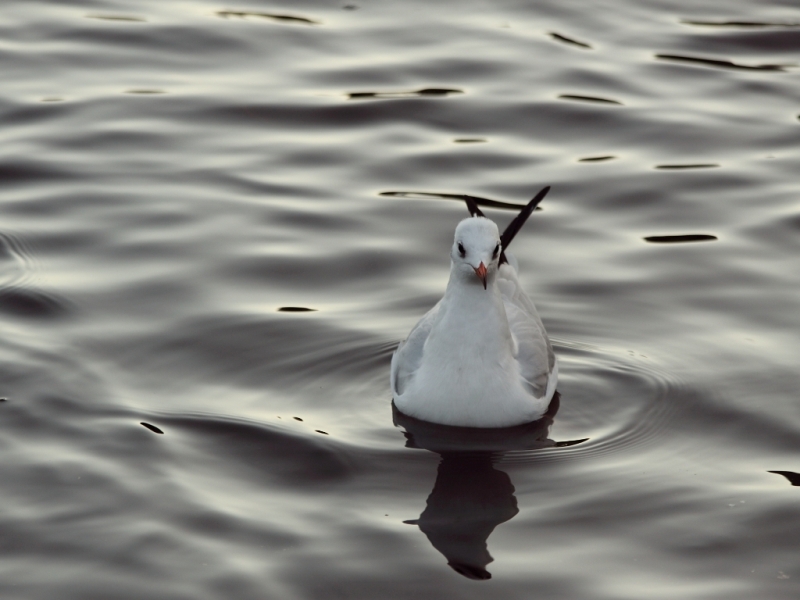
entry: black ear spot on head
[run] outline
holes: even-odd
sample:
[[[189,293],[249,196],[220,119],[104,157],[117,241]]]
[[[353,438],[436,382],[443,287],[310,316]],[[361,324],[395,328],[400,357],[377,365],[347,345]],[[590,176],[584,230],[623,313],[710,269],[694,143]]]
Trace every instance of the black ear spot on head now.
[[[459,241],[457,245],[459,253],[462,258],[465,257],[466,252],[464,247],[462,243],[460,242]]]
[[[494,249],[492,254],[493,258],[496,258],[498,254],[500,246],[497,244]]]

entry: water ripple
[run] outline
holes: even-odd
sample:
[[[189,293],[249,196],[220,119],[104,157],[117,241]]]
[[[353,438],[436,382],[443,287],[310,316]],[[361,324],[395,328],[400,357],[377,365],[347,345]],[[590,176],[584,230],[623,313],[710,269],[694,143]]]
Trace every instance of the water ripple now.
[[[653,243],[680,243],[704,241],[714,241],[718,239],[717,236],[709,234],[683,234],[679,235],[663,235],[647,236],[643,238],[645,241]]]
[[[703,169],[717,168],[721,166],[716,163],[691,163],[687,164],[660,164],[655,166],[656,169],[663,170],[680,170]]]
[[[576,46],[581,48],[590,49],[593,47],[588,44],[563,35],[555,32],[552,32],[549,34],[551,38],[569,45]]]
[[[623,103],[619,101],[603,97],[569,94],[562,94],[557,97],[566,100],[595,103],[615,105],[623,105]]]
[[[444,88],[424,88],[419,90],[409,91],[377,92],[351,92],[347,94],[349,99],[386,99],[403,98],[426,97],[443,97],[455,94],[464,94],[463,90]]]
[[[783,21],[785,22],[776,21],[772,22],[766,21],[712,21],[690,20],[682,20],[681,23],[700,27],[727,28],[740,28],[744,29],[761,28],[796,28],[800,27],[800,22]]]
[[[142,23],[147,21],[143,18],[129,16],[119,15],[101,15],[91,14],[86,16],[86,18],[99,20],[119,22],[123,22]]]
[[[19,284],[29,279],[35,264],[30,247],[20,236],[6,232],[0,232],[0,287],[4,288]]]
[[[579,162],[603,162],[615,159],[616,157],[612,155],[605,155],[601,156],[579,158]]]
[[[216,15],[222,18],[238,18],[245,19],[251,17],[265,19],[280,22],[305,24],[310,25],[319,25],[321,22],[304,17],[293,15],[269,13],[264,12],[246,11],[222,10],[224,11],[217,11]]]
[[[769,64],[747,65],[723,59],[716,59],[673,54],[655,54],[656,58],[662,60],[705,66],[714,68],[740,70],[785,72],[788,67],[795,66],[790,64]]]
[[[615,353],[584,345],[559,342],[556,347],[562,373],[567,373],[559,380],[560,410],[553,417],[554,424],[550,436],[556,436],[555,441],[536,450],[509,451],[502,459],[506,462],[550,462],[556,460],[574,460],[607,455],[611,453],[628,453],[657,445],[663,437],[669,435],[669,425],[677,408],[671,398],[682,394],[683,384],[677,377],[662,371],[645,360],[630,357],[626,359]]]

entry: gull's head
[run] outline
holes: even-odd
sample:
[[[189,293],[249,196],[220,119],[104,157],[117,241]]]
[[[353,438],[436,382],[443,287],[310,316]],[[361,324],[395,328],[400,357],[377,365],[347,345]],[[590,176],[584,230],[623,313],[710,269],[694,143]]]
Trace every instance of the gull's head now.
[[[454,267],[460,272],[476,276],[486,290],[487,277],[497,271],[501,251],[499,231],[495,223],[484,217],[471,217],[462,220],[456,228],[453,246],[451,250],[451,256]]]

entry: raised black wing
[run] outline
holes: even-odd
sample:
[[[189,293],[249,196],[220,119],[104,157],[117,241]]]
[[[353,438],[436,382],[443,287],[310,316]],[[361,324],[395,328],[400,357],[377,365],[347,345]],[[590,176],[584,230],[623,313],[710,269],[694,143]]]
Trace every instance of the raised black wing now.
[[[505,256],[505,251],[508,247],[515,236],[538,205],[550,190],[550,186],[546,186],[531,200],[509,224],[501,236],[501,245],[502,251],[500,260],[500,264],[508,262]]]

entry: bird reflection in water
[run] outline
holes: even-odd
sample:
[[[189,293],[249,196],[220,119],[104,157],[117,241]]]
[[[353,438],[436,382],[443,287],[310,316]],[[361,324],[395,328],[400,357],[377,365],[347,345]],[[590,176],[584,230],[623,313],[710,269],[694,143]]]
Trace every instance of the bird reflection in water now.
[[[406,523],[418,525],[434,547],[447,558],[449,566],[462,575],[471,579],[482,580],[492,578],[486,567],[493,559],[488,550],[487,539],[496,526],[513,518],[518,512],[514,488],[508,475],[494,468],[494,457],[488,453],[473,456],[445,453],[439,465],[435,485],[427,500],[427,506],[418,519]]]
[[[486,580],[492,577],[486,567],[493,559],[488,550],[487,539],[498,525],[510,520],[519,512],[514,487],[508,475],[496,467],[498,462],[507,452],[576,445],[585,439],[559,443],[548,438],[549,430],[559,406],[559,396],[557,392],[545,415],[538,421],[510,428],[488,429],[453,427],[434,424],[412,418],[393,408],[394,423],[405,430],[406,447],[429,450],[441,456],[435,484],[427,500],[427,506],[418,519],[405,522],[419,527],[433,545],[448,560],[448,565],[461,575],[474,580]]]

